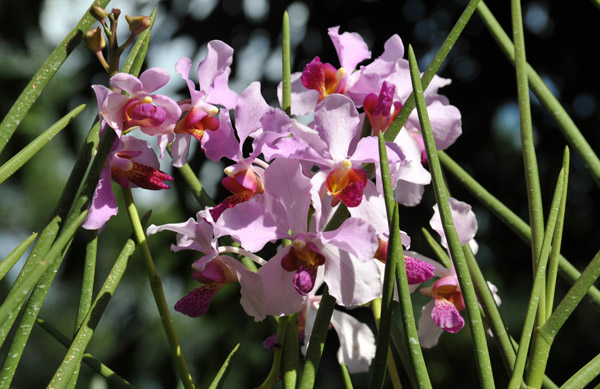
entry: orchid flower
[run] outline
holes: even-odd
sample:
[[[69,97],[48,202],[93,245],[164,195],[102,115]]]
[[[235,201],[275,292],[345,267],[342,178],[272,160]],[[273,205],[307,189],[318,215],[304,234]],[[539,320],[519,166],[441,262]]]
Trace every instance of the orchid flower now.
[[[233,129],[229,120],[223,120],[227,115],[219,111],[218,104],[226,109],[233,109],[237,103],[237,94],[228,88],[229,75],[231,71],[230,66],[233,59],[233,49],[222,41],[214,40],[209,42],[207,46],[208,50],[206,57],[198,66],[198,77],[200,90],[196,90],[195,83],[189,79],[191,60],[186,57],[181,57],[178,61],[175,68],[187,84],[191,98],[180,103],[181,110],[185,114],[177,123],[174,129],[175,139],[172,147],[173,165],[179,167],[185,164],[191,139],[192,136],[200,142],[208,157],[213,160],[219,160],[221,155],[214,155],[209,152],[213,145],[219,145],[223,140],[232,137]]]
[[[308,230],[307,225],[311,195],[311,180],[302,174],[302,168],[297,160],[278,158],[265,171],[265,193],[225,211],[217,221],[221,235],[229,235],[241,244],[246,251],[255,252],[261,249],[267,242],[285,238],[291,240],[292,244],[282,248],[258,272],[263,280],[266,313],[272,315],[285,315],[298,312],[304,303],[307,295],[314,287],[318,273],[323,272],[324,282],[328,285],[330,294],[337,299],[338,303],[345,306],[359,305],[372,300],[380,293],[381,281],[377,266],[371,260],[377,247],[377,241],[372,227],[360,219],[349,218],[335,231],[323,231],[319,228]],[[318,211],[312,216],[317,219],[321,217]],[[311,226],[320,226],[318,221]]]
[[[208,210],[203,210],[197,213],[197,220],[190,218],[187,222],[167,224],[160,226],[151,225],[147,229],[148,235],[167,230],[177,232],[176,244],[170,247],[174,251],[191,249],[205,254],[191,265],[194,271],[193,277],[204,285],[194,289],[175,304],[175,310],[191,317],[198,317],[204,315],[208,310],[212,297],[225,285],[233,283],[239,283],[241,287],[241,304],[248,315],[253,316],[256,321],[264,320],[265,316],[263,304],[264,300],[262,289],[262,282],[259,275],[249,270],[236,259],[227,255],[220,255],[229,251],[234,252],[240,252],[233,248],[219,247],[215,235],[216,227]]]
[[[430,348],[436,345],[442,332],[457,333],[464,327],[464,320],[460,314],[465,307],[461,289],[454,267],[448,269],[431,260],[426,260],[436,267],[434,274],[438,279],[429,287],[420,289],[421,293],[433,300],[424,306],[418,324],[419,339],[423,347]],[[475,215],[468,204],[453,198],[449,198],[452,218],[462,246],[468,244],[475,248],[474,239],[477,229],[477,221]],[[447,244],[437,203],[434,207],[434,214],[430,222],[431,227],[440,235],[443,246],[447,248]],[[497,302],[501,302],[496,294],[497,288],[488,282]]]
[[[317,165],[320,169],[312,178],[314,187],[324,196],[329,195],[333,207],[341,202],[350,207],[354,207],[360,204],[364,189],[367,184],[368,178],[366,173],[361,167],[366,163],[379,163],[378,142],[375,137],[367,137],[359,140],[361,128],[361,122],[359,114],[352,100],[343,95],[335,94],[322,101],[315,111],[314,122],[311,126],[315,131],[302,131],[301,126],[289,126],[291,132],[296,135],[297,140],[286,140],[287,149],[276,144],[280,151],[275,153],[273,145],[271,155],[277,157],[283,157],[281,150],[294,151],[285,157],[298,159],[305,162]],[[404,157],[401,151],[392,143],[387,143],[389,163],[400,163]],[[284,135],[280,132],[273,136],[279,140]],[[266,131],[262,136],[270,136]]]
[[[268,165],[257,157],[261,152],[260,148],[255,148],[247,158],[243,153],[243,146],[247,138],[252,134],[261,131],[261,124],[260,119],[271,109],[265,101],[260,92],[260,83],[254,82],[245,89],[239,97],[235,113],[236,128],[239,140],[234,136],[221,142],[218,151],[220,155],[237,162],[224,169],[226,176],[221,183],[232,193],[210,211],[214,220],[218,219],[223,211],[249,199],[256,194],[264,193],[263,176],[264,170]]]
[[[380,89],[382,80],[389,75],[394,68],[395,58],[384,52],[378,61],[357,69],[358,64],[370,58],[371,54],[364,40],[359,34],[351,32],[339,33],[339,26],[328,28],[328,33],[336,49],[341,67],[337,69],[331,63],[322,63],[319,57],[315,57],[311,62],[306,65],[302,73],[294,73],[291,78],[292,84],[292,115],[305,115],[313,111],[316,105],[332,94],[344,94],[351,98],[358,107],[362,104],[366,94]]]
[[[174,180],[171,176],[159,170],[160,164],[154,152],[146,141],[130,136],[124,136],[116,139],[108,156],[104,167],[101,172],[99,181],[95,190],[90,207],[89,213],[82,226],[90,230],[100,229],[111,217],[117,214],[118,210],[116,199],[112,190],[111,179],[125,188],[132,188],[139,187],[152,190],[168,189],[170,187],[163,182],[167,180]]]
[[[374,255],[374,259],[379,268],[383,277],[387,255],[389,232],[388,218],[386,212],[385,202],[382,194],[377,191],[374,185],[369,185],[365,190],[364,200],[359,206],[349,209],[351,216],[365,220],[374,228],[378,241],[378,247]],[[433,277],[434,273],[434,266],[427,261],[421,260],[405,253],[404,258],[407,275],[408,283],[412,292],[422,283]],[[404,231],[400,231],[402,244],[406,250],[410,247],[411,238]]]
[[[137,127],[146,134],[154,136],[172,133],[176,123],[181,115],[181,110],[175,101],[164,95],[150,93],[165,85],[169,80],[169,75],[165,70],[158,68],[150,68],[142,73],[139,78],[126,73],[117,73],[109,80],[112,90],[102,85],[93,85],[98,102],[100,116],[120,137],[124,131]]]

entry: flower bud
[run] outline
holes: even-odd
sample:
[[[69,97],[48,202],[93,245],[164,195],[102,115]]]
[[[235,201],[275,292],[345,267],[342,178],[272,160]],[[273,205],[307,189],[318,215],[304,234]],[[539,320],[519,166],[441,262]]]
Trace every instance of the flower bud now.
[[[118,19],[119,15],[120,17],[121,11],[122,10],[115,8],[113,8],[111,12],[114,16],[115,19]]]
[[[90,30],[85,34],[85,41],[89,49],[95,52],[101,51],[105,48],[106,44],[102,32],[102,28],[98,27]]]
[[[125,17],[130,29],[131,33],[135,35],[139,34],[149,27],[151,23],[151,19],[150,16],[132,16],[126,15]]]
[[[105,19],[108,13],[102,7],[95,5],[91,7],[90,12],[93,17],[99,21],[101,21]]]

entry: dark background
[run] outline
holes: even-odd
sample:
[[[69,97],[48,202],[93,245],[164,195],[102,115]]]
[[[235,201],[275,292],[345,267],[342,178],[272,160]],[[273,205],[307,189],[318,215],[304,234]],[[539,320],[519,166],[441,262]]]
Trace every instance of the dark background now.
[[[325,1],[267,2],[268,13],[251,18],[240,0],[222,0],[204,17],[197,16],[201,2],[161,1],[148,57],[149,67],[162,63],[169,43],[185,37],[190,51],[177,54],[196,58],[209,40],[220,39],[236,49],[231,80],[244,89],[242,67],[251,65],[238,55],[257,38],[262,38],[269,56],[280,46],[281,14],[290,5],[308,11],[303,39],[293,44],[292,71],[300,71],[315,55],[337,66],[337,55],[327,35],[327,27],[340,25],[340,32],[351,31],[364,35],[374,59],[382,53],[384,43],[392,34],[399,34],[406,47],[412,44],[423,71],[466,5],[466,1]],[[441,91],[462,113],[463,135],[446,151],[486,188],[527,221],[527,204],[521,156],[514,70],[475,13],[438,74],[454,81]],[[81,46],[68,71],[60,71],[11,140],[1,158],[3,162],[73,107],[87,101],[86,112],[15,176],[0,186],[0,247],[4,255],[32,231],[38,231],[46,223],[95,114],[95,100],[89,85],[108,82],[91,54]],[[599,85],[597,48],[600,11],[590,2],[524,1],[523,6],[527,60],[547,82],[595,151],[600,149],[598,98]],[[174,370],[140,258],[135,254],[88,350],[139,388],[176,387]],[[241,341],[238,358],[226,387],[251,387],[260,384],[270,368],[271,356],[260,343],[274,331],[268,322],[254,323],[240,308],[238,287],[229,286],[217,294],[206,317],[193,319],[173,313],[182,347],[199,388],[208,385],[231,349]],[[448,180],[453,196],[471,204],[478,218],[479,261],[486,276],[500,288],[501,310],[512,335],[518,340],[531,285],[530,249],[485,209],[450,176]],[[26,83],[54,47],[39,32],[41,5],[39,1],[0,2],[0,116],[4,116]],[[598,250],[599,190],[572,149],[569,194],[562,254],[581,270]],[[555,341],[547,373],[559,385],[599,352],[598,312],[585,300]],[[444,334],[436,348],[424,352],[434,388],[475,387],[478,378],[467,328],[456,335]],[[72,330],[81,275],[81,243],[76,241],[40,314],[68,334]],[[547,211],[566,142],[557,126],[534,98],[532,112],[544,204]],[[18,388],[45,386],[63,357],[65,350],[42,330],[35,327],[13,384]],[[164,233],[153,236],[149,241],[170,305],[196,285],[188,269],[196,254],[168,251],[175,234]],[[198,212],[198,206],[182,185],[176,184],[160,207],[148,200],[154,212],[151,223],[160,224],[184,221]],[[102,235],[97,281],[100,285],[129,232],[129,222],[123,212],[110,221]],[[421,206],[401,209],[401,228],[412,236],[412,249],[432,256],[419,230],[428,226],[434,199],[428,187]],[[335,357],[337,339],[331,331],[316,387],[341,387],[341,378]],[[223,165],[205,163],[199,151],[190,158],[190,164],[206,181],[217,180]],[[265,68],[254,69],[267,101],[275,103],[276,79],[265,62]],[[490,4],[491,9],[507,32],[511,32],[509,4]],[[506,386],[507,378],[492,339],[490,343],[498,387]],[[78,387],[88,387],[103,381],[83,366]],[[123,13],[149,13],[154,2],[122,7]],[[353,376],[355,387],[363,387],[368,377],[364,374]],[[563,296],[569,285],[558,279],[557,300]],[[354,311],[367,322],[373,322],[366,308]],[[227,195],[223,189],[209,187],[217,200]],[[416,293],[413,300],[417,310],[426,300]],[[5,279],[0,285],[0,292],[5,295],[11,284]],[[142,214],[147,200],[138,202]],[[290,12],[293,25],[298,15]],[[179,82],[178,93],[186,93]]]

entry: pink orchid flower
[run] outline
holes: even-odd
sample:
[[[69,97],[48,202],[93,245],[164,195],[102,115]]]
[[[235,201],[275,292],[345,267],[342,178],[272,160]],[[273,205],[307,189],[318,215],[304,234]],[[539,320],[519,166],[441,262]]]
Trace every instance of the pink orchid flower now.
[[[231,71],[230,67],[233,60],[233,49],[222,41],[215,40],[208,42],[206,58],[199,64],[198,69],[199,90],[197,90],[194,82],[188,78],[191,67],[191,59],[182,56],[178,61],[175,68],[187,84],[191,98],[179,103],[184,116],[177,123],[174,130],[176,135],[172,147],[173,165],[180,168],[186,161],[191,137],[197,138],[208,157],[213,160],[219,160],[221,155],[213,155],[208,152],[215,143],[218,147],[223,140],[232,137],[233,129],[229,120],[222,120],[227,114],[221,114],[218,105],[223,106],[226,110],[236,107],[238,95],[228,88],[228,80]]]
[[[139,187],[152,190],[168,189],[170,187],[163,182],[167,180],[174,180],[171,176],[159,170],[160,164],[154,152],[146,141],[130,136],[125,136],[116,139],[105,165],[101,173],[100,178],[94,193],[89,212],[82,226],[90,230],[100,229],[111,217],[117,214],[118,210],[116,199],[112,190],[111,179],[125,188],[132,188]]]
[[[337,230],[324,232],[318,228],[307,230],[307,219],[311,197],[311,182],[302,172],[300,164],[297,160],[277,158],[265,171],[265,193],[224,212],[217,222],[222,235],[230,235],[245,249],[251,252],[259,251],[267,242],[283,238],[291,240],[292,244],[283,248],[258,271],[262,278],[266,301],[265,308],[267,314],[285,315],[300,311],[308,293],[314,288],[317,276],[321,272],[332,296],[342,305],[358,305],[370,301],[380,293],[381,280],[378,269],[371,259],[377,247],[377,241],[370,226],[362,220],[349,217]],[[318,219],[322,216],[317,210],[313,217]],[[321,226],[318,220],[312,226]]]
[[[139,78],[126,73],[118,73],[109,79],[112,90],[102,85],[92,85],[96,94],[101,118],[120,136],[125,131],[137,127],[143,132],[149,135],[155,136],[172,133],[176,123],[181,115],[181,110],[175,101],[166,96],[152,93],[167,83],[170,77],[167,72],[159,68],[150,68],[141,74]]]
[[[197,220],[190,218],[187,222],[167,224],[159,226],[152,225],[147,228],[148,235],[167,230],[177,232],[176,243],[170,247],[175,252],[189,249],[198,251],[204,254],[201,258],[195,261],[192,266],[194,270],[193,277],[203,285],[194,289],[175,304],[175,310],[191,317],[198,317],[204,315],[207,311],[213,296],[226,285],[239,283],[241,291],[241,298],[240,302],[245,311],[257,321],[263,320],[266,316],[264,312],[264,296],[262,290],[262,281],[259,275],[249,270],[233,257],[221,254],[227,252],[227,247],[219,248],[215,234],[218,230],[208,210],[203,210],[197,213]]]

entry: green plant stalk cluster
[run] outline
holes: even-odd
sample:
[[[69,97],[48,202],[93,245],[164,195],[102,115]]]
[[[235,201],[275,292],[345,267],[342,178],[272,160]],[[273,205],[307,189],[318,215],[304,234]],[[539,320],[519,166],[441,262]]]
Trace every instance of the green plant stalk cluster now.
[[[494,388],[494,382],[489,353],[476,295],[472,283],[460,241],[453,222],[448,199],[448,195],[443,176],[428,115],[417,63],[412,46],[409,46],[408,53],[413,89],[415,94],[416,104],[429,164],[436,199],[439,209],[445,234],[467,310],[468,319],[471,325],[471,334],[473,338],[479,376],[482,387],[487,388]]]

